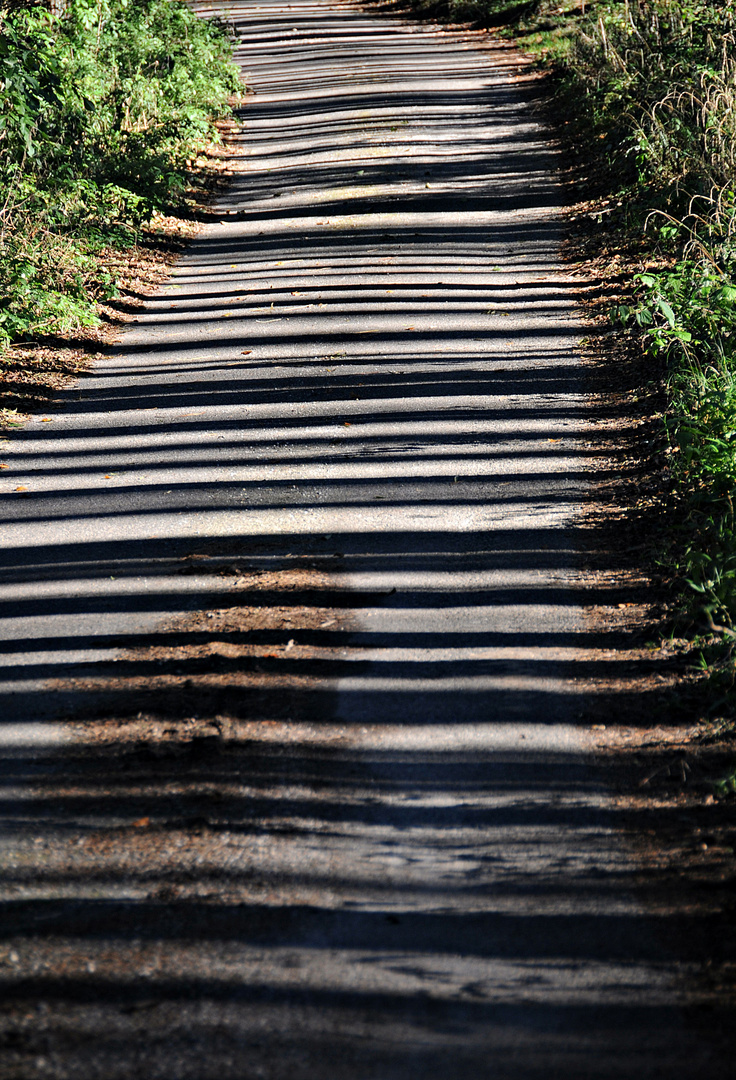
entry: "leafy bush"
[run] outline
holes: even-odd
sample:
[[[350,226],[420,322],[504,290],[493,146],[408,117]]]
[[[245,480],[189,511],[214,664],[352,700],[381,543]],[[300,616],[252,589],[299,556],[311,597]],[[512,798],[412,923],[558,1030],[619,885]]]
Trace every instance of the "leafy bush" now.
[[[62,20],[43,9],[0,5],[0,344],[28,334],[57,333],[95,322],[94,304],[100,297],[114,295],[115,283],[96,255],[107,246],[132,242],[136,228],[156,211],[178,201],[187,184],[187,164],[215,134],[212,120],[228,112],[228,100],[241,89],[226,35],[219,26],[198,18],[181,0],[70,0]]]

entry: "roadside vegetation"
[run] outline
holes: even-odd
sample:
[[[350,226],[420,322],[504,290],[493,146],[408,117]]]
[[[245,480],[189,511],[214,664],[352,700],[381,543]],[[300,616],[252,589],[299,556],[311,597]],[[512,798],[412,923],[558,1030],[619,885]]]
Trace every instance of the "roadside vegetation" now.
[[[736,158],[736,3],[714,4],[688,0],[598,4],[563,47],[564,85],[584,101],[578,121],[605,151],[611,193],[621,206],[610,225],[643,242],[649,266],[635,277],[637,292],[612,314],[632,329],[664,384],[666,401],[663,419],[669,472],[675,481],[676,510],[667,547],[668,568],[686,587],[690,610],[701,615],[701,627],[732,641],[736,616],[736,521],[733,514],[736,489],[736,212],[734,178]]]
[[[610,318],[628,333],[663,395],[660,441],[668,491],[660,496],[666,528],[659,536],[658,560],[666,576],[680,584],[680,618],[704,644],[702,663],[727,692],[734,683],[736,625],[736,0],[528,0],[413,0],[418,12],[497,28],[553,71],[556,83],[555,106],[571,146],[596,147],[585,164],[591,190],[598,203],[599,241],[623,252],[623,262],[634,270],[633,287],[610,311]]]
[[[205,146],[218,136],[213,122],[228,113],[228,101],[242,89],[224,28],[199,18],[181,0],[68,0],[61,4],[0,0],[0,362],[5,382],[5,419],[12,418],[13,386],[20,387],[37,377],[36,345],[94,327],[100,320],[100,303],[117,298],[130,254],[159,216],[182,211],[202,178]],[[23,392],[16,394],[22,410]]]

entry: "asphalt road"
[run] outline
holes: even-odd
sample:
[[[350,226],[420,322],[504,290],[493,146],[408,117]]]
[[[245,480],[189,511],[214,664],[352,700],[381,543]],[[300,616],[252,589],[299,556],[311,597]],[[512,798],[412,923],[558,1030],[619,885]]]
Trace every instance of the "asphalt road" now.
[[[475,36],[325,2],[259,3],[199,4],[234,21],[249,85],[232,184],[207,225],[116,348],[49,415],[36,417],[4,444],[1,571],[2,821],[0,1071],[7,1080],[78,1077],[88,1080],[569,1080],[703,1077],[728,1062],[691,932],[694,913],[642,900],[621,816],[592,759],[591,700],[617,724],[637,687],[619,678],[614,639],[586,618],[586,607],[626,602],[625,586],[587,568],[596,530],[582,527],[585,496],[596,477],[597,430],[576,350],[585,329],[575,303],[583,284],[560,260],[562,185],[538,107],[539,86],[509,48],[487,46]]]

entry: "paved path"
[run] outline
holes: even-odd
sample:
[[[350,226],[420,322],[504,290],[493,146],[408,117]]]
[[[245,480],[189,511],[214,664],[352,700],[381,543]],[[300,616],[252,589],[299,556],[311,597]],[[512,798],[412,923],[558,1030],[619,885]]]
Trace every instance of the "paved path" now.
[[[631,861],[613,807],[592,770],[586,701],[617,664],[585,620],[584,605],[597,599],[582,568],[580,505],[589,481],[591,425],[575,349],[581,333],[574,280],[558,259],[560,190],[553,156],[534,112],[534,83],[519,81],[512,51],[482,49],[472,37],[308,0],[278,5],[236,1],[226,7],[239,26],[239,54],[256,94],[243,111],[243,150],[231,191],[122,343],[54,413],[34,419],[7,446],[2,557],[4,812],[3,1076],[128,1080],[526,1080],[706,1076],[714,1048],[684,1025],[688,921],[678,912],[644,910],[631,893]]]

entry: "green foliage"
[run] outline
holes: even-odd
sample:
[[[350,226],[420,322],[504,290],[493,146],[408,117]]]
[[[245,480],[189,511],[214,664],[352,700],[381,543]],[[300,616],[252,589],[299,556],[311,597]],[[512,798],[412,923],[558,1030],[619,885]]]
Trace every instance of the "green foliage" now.
[[[714,785],[717,794],[723,797],[736,794],[736,766],[733,766],[730,771],[716,781]]]
[[[640,286],[637,304],[618,307],[615,314],[625,323],[633,320],[642,331],[644,349],[651,355],[658,355],[666,360],[668,370],[678,374],[672,381],[673,385],[692,381],[699,386],[704,372],[709,370],[715,375],[731,369],[736,359],[736,285],[730,275],[706,264],[683,260],[667,270],[636,275],[634,279]]]
[[[45,12],[18,12],[13,19],[5,12],[0,23],[0,143],[2,149],[2,169],[10,170],[26,157],[33,158],[37,155],[40,143],[39,120],[58,105],[62,78],[60,61],[56,51],[51,21]]]
[[[242,89],[226,35],[220,27],[197,17],[181,0],[70,0],[64,19],[57,20],[41,7],[25,9],[0,3],[0,343],[28,335],[59,333],[95,322],[94,302],[115,292],[115,282],[104,269],[97,254],[106,247],[133,242],[136,228],[156,211],[176,204],[187,186],[188,164],[216,134],[212,121],[228,112],[228,100]]]
[[[588,22],[583,22],[566,62],[568,74],[582,100],[588,124],[607,139],[605,147],[615,171],[673,205],[684,207],[695,194],[708,197],[732,182],[736,125],[736,58],[734,54],[736,15],[733,0],[717,4],[704,0],[629,0],[591,6]]]
[[[666,272],[641,276],[645,292],[633,314],[643,330],[646,351],[666,362],[668,397],[666,423],[671,453],[671,469],[678,482],[682,503],[684,541],[676,569],[695,594],[696,601],[709,618],[732,626],[736,612],[736,524],[734,520],[734,493],[736,489],[736,285],[731,277],[708,264],[685,260]]]

